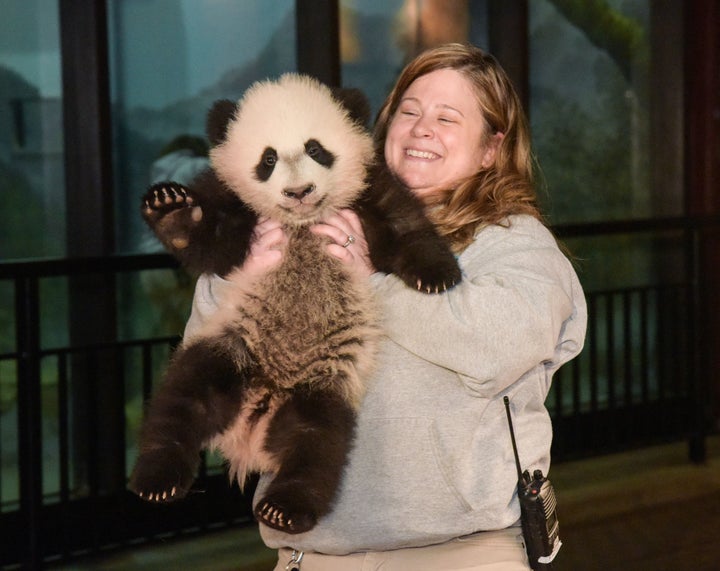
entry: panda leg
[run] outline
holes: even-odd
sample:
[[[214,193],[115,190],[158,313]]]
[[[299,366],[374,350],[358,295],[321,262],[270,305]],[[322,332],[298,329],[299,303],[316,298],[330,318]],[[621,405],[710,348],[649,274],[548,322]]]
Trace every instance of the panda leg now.
[[[292,534],[305,532],[314,527],[318,519],[329,512],[337,493],[354,435],[356,413],[349,403],[335,392],[315,390],[298,392],[277,411],[268,430],[265,447],[271,453],[278,457],[280,468],[265,494],[256,505],[254,512],[259,521],[270,527]]]
[[[184,497],[192,485],[200,460],[200,449],[210,437],[223,431],[235,417],[242,401],[248,371],[239,371],[235,361],[205,339],[177,349],[169,365],[162,383],[150,402],[140,432],[139,453],[129,484],[129,489],[147,501],[168,502]]]

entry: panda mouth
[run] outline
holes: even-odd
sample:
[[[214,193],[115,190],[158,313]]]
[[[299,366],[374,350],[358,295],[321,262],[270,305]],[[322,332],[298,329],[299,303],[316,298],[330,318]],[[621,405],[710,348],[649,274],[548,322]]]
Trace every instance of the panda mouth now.
[[[323,207],[326,201],[326,197],[322,197],[314,202],[310,201],[308,197],[301,199],[294,199],[291,203],[287,203],[283,205],[279,205],[280,209],[290,215],[294,219],[301,217],[304,219],[309,219],[314,217]]]

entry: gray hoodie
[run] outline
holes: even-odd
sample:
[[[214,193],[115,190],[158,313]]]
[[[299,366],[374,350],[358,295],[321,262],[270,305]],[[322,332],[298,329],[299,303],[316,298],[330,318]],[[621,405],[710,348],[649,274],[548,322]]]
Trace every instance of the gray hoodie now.
[[[335,507],[311,532],[291,536],[261,525],[261,536],[270,548],[286,547],[339,555],[353,552],[429,545],[478,531],[502,529],[517,523],[520,511],[516,493],[517,475],[502,396],[509,395],[522,467],[549,472],[552,425],[544,404],[554,371],[582,351],[587,315],[583,292],[574,270],[548,230],[532,216],[511,217],[509,226],[487,226],[477,234],[476,239],[459,257],[464,282],[443,295],[427,295],[413,291],[392,275],[376,274],[370,278],[383,311],[385,335],[377,369],[361,407],[355,443]],[[189,327],[212,305],[211,280],[200,280]],[[271,476],[262,477],[256,497],[260,497]]]

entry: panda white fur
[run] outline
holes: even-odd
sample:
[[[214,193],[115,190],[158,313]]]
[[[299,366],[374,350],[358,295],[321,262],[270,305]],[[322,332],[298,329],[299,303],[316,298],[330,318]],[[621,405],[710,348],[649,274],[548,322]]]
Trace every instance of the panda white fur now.
[[[216,315],[176,350],[146,413],[140,435],[139,452],[129,488],[148,501],[165,502],[183,497],[192,485],[202,447],[217,447],[228,461],[230,472],[242,485],[248,472],[268,472],[275,475],[263,498],[256,502],[255,515],[264,524],[293,534],[307,531],[331,508],[353,439],[356,413],[382,332],[367,280],[357,278],[327,252],[324,239],[310,232],[308,227],[341,208],[353,207],[363,223],[373,263],[378,270],[398,275],[407,285],[427,293],[442,292],[462,279],[455,258],[424,215],[422,205],[387,169],[361,121],[366,103],[352,90],[334,90],[305,75],[287,74],[278,80],[255,83],[239,102],[217,101],[208,115],[211,166],[187,187],[170,181],[152,186],[143,198],[143,216],[160,240],[192,273],[215,273],[227,279]],[[253,231],[260,217],[281,221],[289,238],[280,265],[255,284],[234,274],[247,255]]]

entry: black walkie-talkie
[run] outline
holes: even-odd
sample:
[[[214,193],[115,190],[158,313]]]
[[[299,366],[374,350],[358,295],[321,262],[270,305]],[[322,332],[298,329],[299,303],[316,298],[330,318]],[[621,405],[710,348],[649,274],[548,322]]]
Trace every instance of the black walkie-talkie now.
[[[534,571],[547,570],[552,568],[551,564],[558,552],[562,544],[559,537],[559,524],[557,516],[557,502],[553,486],[548,479],[543,476],[542,471],[538,469],[534,471],[532,478],[528,470],[522,471],[517,448],[509,404],[509,398],[505,395],[504,400],[518,476],[518,482],[517,487],[521,510],[521,523],[527,552],[531,567]]]

